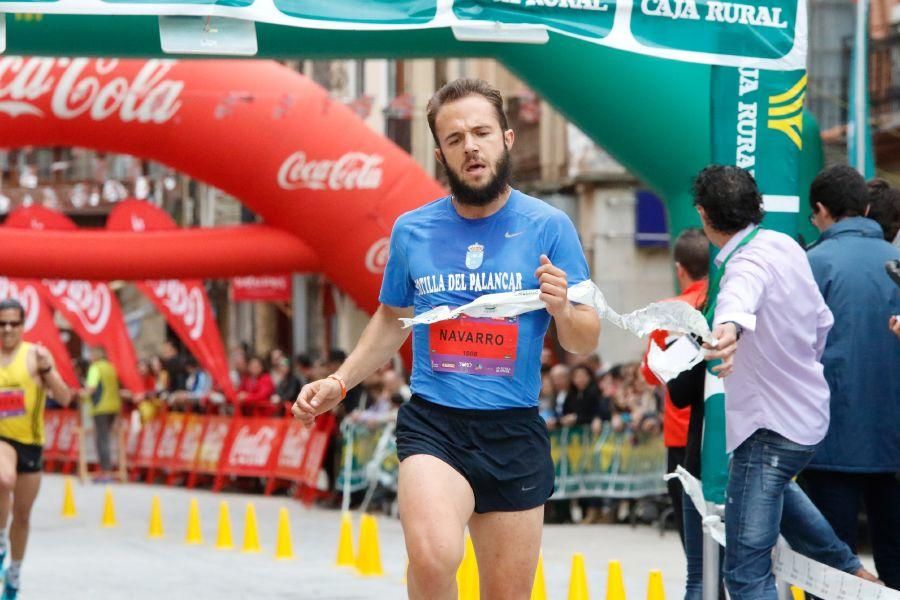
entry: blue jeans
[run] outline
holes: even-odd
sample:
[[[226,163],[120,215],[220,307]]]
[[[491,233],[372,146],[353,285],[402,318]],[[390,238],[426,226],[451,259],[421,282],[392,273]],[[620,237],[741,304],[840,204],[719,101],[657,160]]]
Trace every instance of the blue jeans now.
[[[797,444],[772,431],[761,429],[750,436],[733,453],[727,493],[725,519],[727,540],[725,566],[725,582],[732,600],[778,600],[770,555],[781,531],[796,550],[814,559],[845,571],[858,569],[859,562],[846,545],[839,541],[826,521],[792,480],[811,460],[816,447]]]

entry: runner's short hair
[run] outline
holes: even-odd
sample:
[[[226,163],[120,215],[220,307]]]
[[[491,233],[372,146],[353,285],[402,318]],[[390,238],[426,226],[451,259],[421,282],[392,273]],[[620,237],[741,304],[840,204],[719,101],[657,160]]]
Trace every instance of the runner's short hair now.
[[[487,82],[479,79],[462,78],[449,82],[436,91],[427,104],[426,111],[429,126],[436,144],[440,149],[440,143],[437,136],[435,126],[436,116],[440,108],[446,104],[454,102],[473,95],[478,95],[488,100],[494,108],[502,131],[509,129],[507,117],[504,110],[504,102],[501,93]]]
[[[681,265],[692,279],[699,280],[707,276],[709,272],[709,242],[702,230],[698,228],[687,228],[679,235],[674,244],[674,260]]]
[[[18,310],[20,314],[20,320],[24,321],[25,317],[25,308],[18,299],[12,298],[6,298],[0,302],[0,311],[7,310]]]

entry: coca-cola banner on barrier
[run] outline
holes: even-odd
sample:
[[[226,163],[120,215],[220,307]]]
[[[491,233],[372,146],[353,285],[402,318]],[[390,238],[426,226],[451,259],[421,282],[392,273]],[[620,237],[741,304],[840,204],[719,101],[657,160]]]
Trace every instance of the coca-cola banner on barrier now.
[[[172,328],[198,361],[210,374],[217,387],[232,401],[236,396],[229,374],[228,364],[222,339],[202,280],[163,280],[137,281],[134,285],[155,304]],[[119,203],[111,212],[107,221],[107,228],[111,230],[150,231],[177,229],[177,224],[165,211],[147,202],[131,199]]]
[[[0,88],[9,94],[0,107],[0,124],[6,146],[79,146],[134,155],[160,162],[235,196],[272,228],[287,232],[303,241],[321,260],[323,273],[368,312],[375,309],[387,252],[387,239],[397,216],[445,194],[441,186],[398,146],[370,129],[352,110],[330,97],[328,91],[289,67],[265,60],[206,60],[200,61],[17,57],[0,58]],[[8,274],[17,275],[37,262],[65,273],[85,272],[79,249],[90,246],[92,253],[106,242],[100,234],[71,237],[71,251],[28,256],[29,263],[12,251]],[[227,255],[197,245],[177,246],[181,252],[167,257],[168,265],[227,263]],[[105,246],[103,263],[124,279],[145,279],[116,246],[110,242]],[[308,265],[285,267],[254,256],[255,274],[303,271]],[[150,254],[137,262],[159,268],[159,260]],[[27,249],[26,240],[16,241]]]
[[[73,329],[86,344],[104,348],[111,363],[115,366],[119,380],[125,387],[135,393],[145,393],[144,383],[137,369],[137,358],[125,324],[121,308],[115,294],[106,283],[93,281],[43,280],[37,287],[47,302],[62,314]],[[21,229],[54,230],[74,230],[78,227],[65,215],[38,205],[15,209],[6,220],[6,226]]]
[[[199,452],[201,442],[208,417],[189,413],[186,417],[180,441],[174,458],[171,463],[170,468],[173,473],[180,472],[186,472],[193,469]]]
[[[137,454],[133,461],[133,465],[137,467],[144,467],[149,468],[153,467],[157,446],[165,424],[164,416],[157,416],[143,424]]]
[[[43,345],[52,355],[57,368],[65,383],[72,388],[76,388],[80,386],[69,355],[60,338],[60,334],[53,320],[53,312],[39,294],[40,283],[32,281],[0,277],[0,300],[11,298],[17,299],[25,309],[25,316],[23,330],[23,339],[29,342]]]
[[[184,413],[168,412],[165,418],[162,432],[156,448],[154,463],[153,465],[154,469],[171,470],[175,459],[177,450],[186,421],[186,416]],[[152,475],[148,475],[148,482],[152,482]]]
[[[253,418],[235,417],[232,432],[224,448],[219,470],[219,475],[249,476],[262,477],[269,476],[274,468],[284,435],[284,429],[289,420],[280,418]]]
[[[233,278],[231,282],[232,300],[237,301],[257,301],[280,302],[290,302],[292,298],[291,275],[264,275],[262,276],[246,276]]]
[[[223,449],[226,443],[233,419],[225,416],[209,416],[202,436],[194,468],[195,473],[215,474],[218,470]]]

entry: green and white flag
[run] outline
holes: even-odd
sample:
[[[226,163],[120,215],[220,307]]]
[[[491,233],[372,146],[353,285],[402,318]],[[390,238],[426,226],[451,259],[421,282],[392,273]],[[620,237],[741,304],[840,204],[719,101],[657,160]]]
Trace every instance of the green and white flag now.
[[[713,113],[712,150],[714,163],[736,165],[749,171],[755,178],[762,194],[766,213],[765,226],[792,235],[796,234],[799,208],[799,155],[803,148],[803,104],[806,93],[807,79],[805,71],[770,71],[753,68],[738,69],[714,67],[712,71],[711,104]]]

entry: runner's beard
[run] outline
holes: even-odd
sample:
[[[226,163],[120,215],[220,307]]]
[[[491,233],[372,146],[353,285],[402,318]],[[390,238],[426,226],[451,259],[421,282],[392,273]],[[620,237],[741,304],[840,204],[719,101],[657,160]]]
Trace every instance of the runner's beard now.
[[[444,162],[449,185],[454,198],[462,204],[479,207],[488,205],[498,197],[507,189],[511,175],[510,156],[508,148],[504,145],[503,154],[495,166],[495,174],[486,184],[480,187],[474,187],[465,183],[455,171]]]

